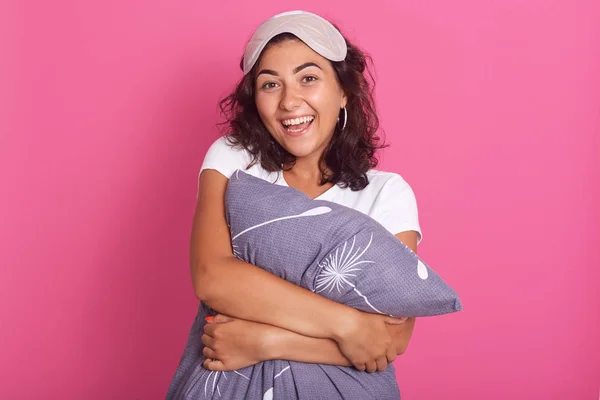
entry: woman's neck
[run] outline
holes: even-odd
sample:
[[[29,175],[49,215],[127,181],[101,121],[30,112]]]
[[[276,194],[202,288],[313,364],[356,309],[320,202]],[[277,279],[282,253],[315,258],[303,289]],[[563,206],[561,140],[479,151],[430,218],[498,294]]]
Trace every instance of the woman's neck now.
[[[322,180],[322,168],[319,168],[319,159],[311,158],[302,158],[300,159],[296,159],[296,161],[291,168],[284,168],[285,174],[294,180],[308,185],[313,184],[319,185]],[[327,172],[327,167],[323,169]]]

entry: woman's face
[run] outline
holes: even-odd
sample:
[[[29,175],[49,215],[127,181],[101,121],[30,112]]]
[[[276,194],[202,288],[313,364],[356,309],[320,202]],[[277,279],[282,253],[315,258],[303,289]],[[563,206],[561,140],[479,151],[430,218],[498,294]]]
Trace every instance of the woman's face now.
[[[347,99],[337,80],[332,64],[299,40],[287,40],[270,46],[263,53],[257,68],[255,99],[259,115],[269,132],[280,145],[298,158],[313,157],[318,159],[328,144],[333,134],[341,107],[346,105]]]

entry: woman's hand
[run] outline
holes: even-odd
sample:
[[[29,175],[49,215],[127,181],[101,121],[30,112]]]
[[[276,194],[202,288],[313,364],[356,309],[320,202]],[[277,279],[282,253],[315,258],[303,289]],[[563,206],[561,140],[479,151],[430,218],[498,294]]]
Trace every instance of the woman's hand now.
[[[395,318],[379,315],[360,312],[356,312],[352,318],[348,320],[346,325],[340,327],[339,331],[333,339],[338,343],[340,350],[359,371],[365,371],[372,372],[385,370],[388,364],[394,361],[397,355],[397,350],[393,342],[393,338],[386,328],[386,324],[401,324],[405,322],[407,318]]]
[[[215,371],[227,371],[239,369],[256,364],[267,359],[267,348],[268,338],[272,326],[239,319],[219,314],[205,325],[202,340],[204,345],[203,354],[206,358],[203,365],[207,369]]]

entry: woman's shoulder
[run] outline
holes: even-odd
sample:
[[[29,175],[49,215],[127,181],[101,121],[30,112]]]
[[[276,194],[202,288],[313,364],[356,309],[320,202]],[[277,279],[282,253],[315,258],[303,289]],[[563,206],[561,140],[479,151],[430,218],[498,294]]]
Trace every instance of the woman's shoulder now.
[[[220,155],[231,157],[242,157],[246,158],[251,159],[251,155],[247,150],[242,147],[235,144],[228,135],[222,136],[213,141],[208,150],[206,156],[210,155],[212,153],[216,153]]]
[[[206,169],[211,169],[216,170],[228,178],[238,169],[245,169],[252,161],[252,155],[245,149],[234,145],[227,136],[222,136],[213,141],[205,154],[203,163],[201,167],[200,172]]]
[[[403,176],[398,173],[394,172],[372,169],[367,172],[367,176],[369,180],[369,184],[362,190],[376,191],[378,192],[382,190],[402,191],[407,189],[411,189],[409,183],[405,180]]]
[[[395,234],[406,231],[416,231],[418,235],[418,243],[422,238],[422,232],[420,227],[416,197],[411,185],[399,173],[377,170],[372,170],[367,173],[370,182],[364,190],[370,190],[371,194],[367,196],[373,200],[372,208],[374,212],[372,216],[391,232]]]

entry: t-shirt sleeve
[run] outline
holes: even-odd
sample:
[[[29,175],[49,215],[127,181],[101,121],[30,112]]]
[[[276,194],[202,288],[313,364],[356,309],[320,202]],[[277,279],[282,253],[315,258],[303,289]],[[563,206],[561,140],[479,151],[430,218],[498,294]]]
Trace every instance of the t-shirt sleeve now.
[[[376,219],[389,231],[395,235],[402,232],[409,231],[416,231],[418,235],[418,244],[422,239],[422,233],[419,221],[417,203],[415,195],[410,185],[399,175],[394,175],[383,186],[376,200],[375,209]]]
[[[244,169],[251,163],[251,156],[246,150],[234,148],[229,145],[226,140],[226,137],[220,137],[210,146],[206,153],[199,173],[206,169],[216,170],[229,179],[236,170],[240,169]]]

